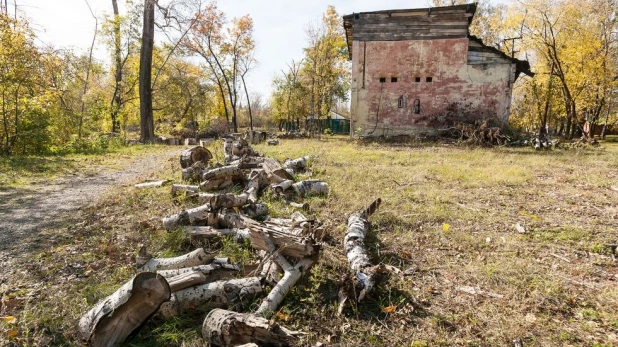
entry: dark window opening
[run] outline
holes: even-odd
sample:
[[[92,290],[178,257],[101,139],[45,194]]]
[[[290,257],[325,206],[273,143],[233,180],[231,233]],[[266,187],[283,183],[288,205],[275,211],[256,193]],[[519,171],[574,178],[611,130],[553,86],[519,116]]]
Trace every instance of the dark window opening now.
[[[400,96],[398,100],[398,108],[404,108],[405,104],[405,101],[403,96]]]
[[[420,101],[419,99],[415,99],[414,102],[414,114],[420,114]]]
[[[386,78],[385,77],[381,77],[379,80],[380,83],[385,83],[386,82]]]
[[[397,77],[391,77],[391,83],[395,83],[399,80],[398,79]]]
[[[419,83],[420,81],[421,83],[421,77],[415,77],[415,82]]]
[[[432,77],[426,77],[426,82],[432,82]]]
[[[357,13],[354,14],[354,19],[359,19],[360,17],[361,16]]]

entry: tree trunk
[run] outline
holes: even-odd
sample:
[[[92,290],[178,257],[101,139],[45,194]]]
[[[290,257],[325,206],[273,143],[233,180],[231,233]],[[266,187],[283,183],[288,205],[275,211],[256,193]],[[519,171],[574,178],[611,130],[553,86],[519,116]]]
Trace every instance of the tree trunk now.
[[[247,104],[249,113],[250,125],[250,130],[253,130],[253,120],[251,107],[251,103],[249,97],[248,91],[246,85],[244,77],[244,74],[241,74],[241,78],[246,96],[247,98]]]
[[[165,318],[169,318],[190,310],[199,309],[203,310],[210,308],[227,308],[234,309],[245,300],[249,300],[263,291],[261,284],[260,279],[256,277],[251,277],[224,281],[218,281],[197,286],[181,290],[172,294],[170,300],[162,305],[159,311]]]
[[[154,43],[155,0],[144,0],[143,28],[142,37],[142,42],[140,56],[139,81],[140,111],[140,129],[141,131],[140,138],[143,143],[155,143],[154,124],[152,98],[152,59]]]
[[[171,290],[164,277],[151,272],[144,272],[139,274],[119,288],[116,292],[101,301],[81,318],[79,322],[79,330],[84,340],[91,346],[116,346],[121,344],[133,331],[144,323],[162,304],[170,299]]]
[[[327,183],[319,180],[308,180],[302,181],[294,184],[292,187],[299,196],[303,197],[315,195],[326,195],[329,191],[329,187]]]
[[[351,270],[356,274],[350,286],[345,284],[340,288],[339,297],[339,313],[341,313],[343,306],[349,297],[357,298],[357,301],[361,301],[372,289],[375,283],[375,277],[379,271],[379,266],[374,266],[371,261],[365,243],[365,239],[370,228],[370,224],[367,219],[377,210],[382,200],[378,198],[365,210],[358,213],[351,214],[348,219],[348,228],[344,238],[344,249],[347,255]]]
[[[139,271],[152,271],[177,269],[194,266],[204,265],[209,263],[215,259],[215,255],[207,254],[201,247],[191,252],[181,256],[169,258],[154,258],[149,254],[147,252],[145,247],[142,247],[139,252],[138,256],[136,258],[136,264]]]
[[[203,322],[202,331],[203,338],[207,341],[216,346],[236,346],[251,343],[258,343],[261,345],[267,345],[284,346],[295,345],[298,341],[297,333],[279,325],[273,321],[249,314],[245,314],[219,309],[215,309],[208,314]]]
[[[111,119],[112,121],[112,133],[119,133],[119,124],[118,117],[122,101],[122,69],[121,46],[120,19],[117,0],[112,0],[114,19],[113,31],[114,35],[114,52],[115,74],[115,82],[114,93],[112,99]]]

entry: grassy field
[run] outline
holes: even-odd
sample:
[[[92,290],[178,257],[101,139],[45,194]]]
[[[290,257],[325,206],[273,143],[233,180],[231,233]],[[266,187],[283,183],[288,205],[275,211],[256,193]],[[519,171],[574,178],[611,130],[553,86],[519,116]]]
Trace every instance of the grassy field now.
[[[151,153],[162,152],[170,148],[162,145],[136,145],[125,147],[111,148],[100,153],[84,154],[49,155],[28,155],[0,156],[0,189],[25,186],[67,175],[87,175],[103,168],[119,168],[126,159],[130,159],[145,153]]]
[[[618,269],[606,244],[618,242],[618,193],[610,188],[618,185],[618,143],[603,143],[601,148],[537,152],[527,148],[469,148],[436,144],[401,145],[361,144],[336,137],[319,140],[282,140],[280,147],[255,146],[258,151],[279,159],[311,154],[313,178],[325,180],[332,189],[328,197],[310,198],[311,214],[329,225],[320,261],[286,298],[276,319],[291,328],[306,331],[303,345],[380,346],[509,346],[514,339],[521,339],[525,346],[618,346]],[[76,330],[77,319],[91,306],[134,275],[133,258],[142,243],[157,255],[173,256],[201,246],[243,262],[253,258],[247,249],[228,241],[204,243],[188,240],[180,232],[168,233],[161,228],[161,217],[197,204],[183,199],[172,199],[167,188],[148,190],[128,188],[112,193],[98,205],[82,212],[82,222],[40,234],[40,249],[2,259],[0,316],[13,318],[0,319],[0,344],[31,345],[78,345]],[[399,267],[405,273],[385,279],[368,299],[336,316],[338,283],[348,266],[341,245],[348,213],[369,205],[378,196],[384,202],[374,217],[369,243],[374,261]],[[202,346],[200,330],[203,312],[166,322],[155,317],[126,344],[130,346]],[[163,158],[157,177],[181,180],[177,158]],[[288,216],[293,210],[265,196],[275,216]],[[456,289],[461,286],[478,287],[487,294],[469,294]],[[527,233],[518,233],[514,226],[516,222],[525,227]],[[217,147],[212,150],[221,159],[221,150]],[[250,311],[259,299],[245,306]]]

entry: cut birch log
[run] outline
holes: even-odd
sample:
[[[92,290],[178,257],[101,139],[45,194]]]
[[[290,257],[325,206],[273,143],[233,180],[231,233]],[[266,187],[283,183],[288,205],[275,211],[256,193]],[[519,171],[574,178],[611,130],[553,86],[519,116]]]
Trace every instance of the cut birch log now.
[[[229,137],[227,137],[223,139],[223,143],[224,161],[226,163],[228,163],[234,160],[233,157],[234,157],[232,152],[233,148],[233,139]]]
[[[248,205],[242,208],[242,213],[251,218],[256,218],[266,216],[269,214],[269,211],[267,203],[261,202],[252,205]]]
[[[288,346],[298,343],[298,332],[292,331],[274,322],[267,319],[248,314],[239,313],[220,309],[214,309],[206,317],[202,326],[202,335],[205,340],[213,345],[226,347],[252,343],[257,343],[261,345]]]
[[[206,164],[213,159],[213,155],[209,150],[204,147],[200,146],[196,146],[185,150],[181,153],[180,158],[180,164],[182,169],[186,168],[191,167],[194,163],[199,162]]]
[[[156,272],[166,278],[170,278],[193,272],[199,272],[204,274],[207,278],[204,283],[218,281],[218,280],[227,279],[239,273],[241,269],[238,265],[227,263],[216,263],[217,259],[209,264],[183,268],[170,270],[161,270]]]
[[[297,194],[301,197],[316,195],[324,195],[328,194],[329,188],[327,183],[319,180],[306,180],[294,184],[292,187]]]
[[[202,176],[203,181],[211,180],[215,180],[225,178],[239,177],[243,176],[242,170],[239,165],[228,165],[208,170]]]
[[[307,163],[310,158],[309,156],[305,156],[300,158],[294,159],[286,159],[284,162],[283,166],[286,168],[292,169],[295,173],[303,171],[307,168]]]
[[[279,145],[279,140],[277,139],[272,139],[267,141],[268,146],[275,146]]]
[[[218,281],[197,286],[181,290],[172,294],[170,300],[162,305],[159,311],[164,318],[169,318],[185,312],[197,309],[203,310],[210,308],[227,308],[234,309],[245,300],[249,300],[256,295],[262,293],[263,289],[259,277],[250,277],[248,278],[236,279],[224,281]]]
[[[172,293],[179,291],[186,288],[196,286],[205,283],[207,280],[207,276],[201,272],[197,271],[192,271],[168,278],[167,278],[170,289]]]
[[[258,194],[261,188],[268,184],[268,179],[266,174],[263,169],[255,169],[250,172],[248,179],[247,185],[245,191],[249,196],[249,202],[253,203],[253,204],[257,203],[258,198]]]
[[[136,188],[146,188],[157,187],[161,187],[171,182],[171,180],[159,180],[161,181],[146,182],[138,184],[135,185]]]
[[[170,299],[171,292],[168,283],[163,277],[151,272],[144,272],[139,274],[119,288],[116,292],[101,301],[79,319],[79,330],[84,340],[91,346],[116,346],[121,344],[131,333],[145,322],[162,304]]]
[[[213,196],[210,201],[210,205],[213,209],[228,208],[241,207],[248,204],[249,195],[245,193],[239,195],[229,194],[221,194]]]
[[[262,232],[260,232],[262,238],[268,251],[272,256],[273,261],[277,263],[284,271],[284,275],[282,279],[278,281],[274,288],[269,293],[255,313],[258,316],[269,318],[277,311],[279,305],[290,290],[301,277],[304,272],[313,264],[314,260],[307,258],[301,259],[294,267],[285,259],[280,251],[276,247],[273,241],[269,236]]]
[[[192,166],[187,168],[182,169],[181,174],[182,180],[185,181],[200,181],[204,171],[204,166],[199,164],[202,162],[198,162]]]
[[[209,193],[199,193],[197,194],[198,200],[198,202],[202,204],[206,204],[210,202],[210,200],[217,194]]]
[[[271,176],[277,176],[284,179],[288,179],[292,180],[295,178],[289,172],[285,170],[282,166],[276,159],[270,158],[265,158],[263,164],[262,162],[262,167],[270,178]],[[275,178],[273,177],[273,179],[277,179]]]
[[[294,181],[292,180],[287,180],[280,182],[281,183],[274,184],[271,186],[273,190],[276,194],[281,194],[290,188],[294,183]]]
[[[180,226],[206,224],[208,220],[209,214],[212,210],[210,204],[205,204],[195,208],[184,210],[176,214],[163,218],[162,221],[163,225],[166,230],[170,230]]]
[[[199,192],[200,188],[199,186],[195,185],[194,185],[173,184],[171,187],[171,195],[174,196],[178,195],[180,193],[193,193],[197,194]]]
[[[281,254],[296,258],[302,258],[318,254],[321,245],[314,240],[312,236],[300,236],[294,235],[287,230],[284,230],[270,226],[264,223],[260,223],[255,221],[245,221],[245,225],[249,228],[249,233],[251,244],[254,249],[269,251],[268,242],[271,239]]]
[[[231,186],[235,183],[233,179],[237,177],[224,177],[219,179],[214,179],[205,181],[200,184],[200,189],[203,191],[217,191],[222,190]]]
[[[185,138],[184,141],[184,145],[193,145],[197,144],[197,139],[193,138]]]
[[[375,212],[381,203],[381,199],[377,198],[366,210],[356,213],[352,213],[348,219],[348,228],[344,238],[344,248],[350,265],[350,269],[355,273],[355,280],[353,280],[353,286],[342,286],[339,292],[339,313],[343,311],[343,306],[350,296],[356,298],[360,302],[374,287],[376,275],[380,272],[380,267],[372,265],[365,243],[365,239],[370,229],[369,217]],[[348,293],[349,289],[353,289],[354,293]]]
[[[219,237],[233,237],[237,242],[242,242],[246,239],[249,239],[249,229],[243,228],[219,229],[214,228],[210,226],[188,226],[184,228],[184,230],[186,235],[190,237],[202,237],[206,238]]]
[[[154,258],[149,254],[147,252],[146,247],[142,247],[139,252],[138,256],[136,258],[137,267],[139,271],[148,271],[167,270],[209,264],[215,257],[211,254],[207,254],[201,247],[191,252],[181,256],[169,258]]]

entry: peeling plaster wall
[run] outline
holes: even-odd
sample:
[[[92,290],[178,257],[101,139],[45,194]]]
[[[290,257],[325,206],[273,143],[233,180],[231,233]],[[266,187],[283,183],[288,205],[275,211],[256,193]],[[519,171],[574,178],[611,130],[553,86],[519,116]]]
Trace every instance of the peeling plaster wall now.
[[[515,66],[510,61],[491,53],[468,51],[469,38],[456,38],[452,39],[399,41],[354,41],[352,47],[351,136],[360,127],[362,135],[387,136],[433,131],[427,119],[433,115],[444,113],[448,105],[457,102],[470,109],[494,115],[503,121],[508,121],[511,93],[511,86],[515,76]],[[418,114],[413,113],[415,100],[420,100],[420,109]],[[398,107],[400,96],[404,107]],[[397,78],[397,82],[391,82],[392,77]],[[385,82],[381,83],[379,78],[385,78]],[[431,77],[432,81],[428,82],[426,77]]]

